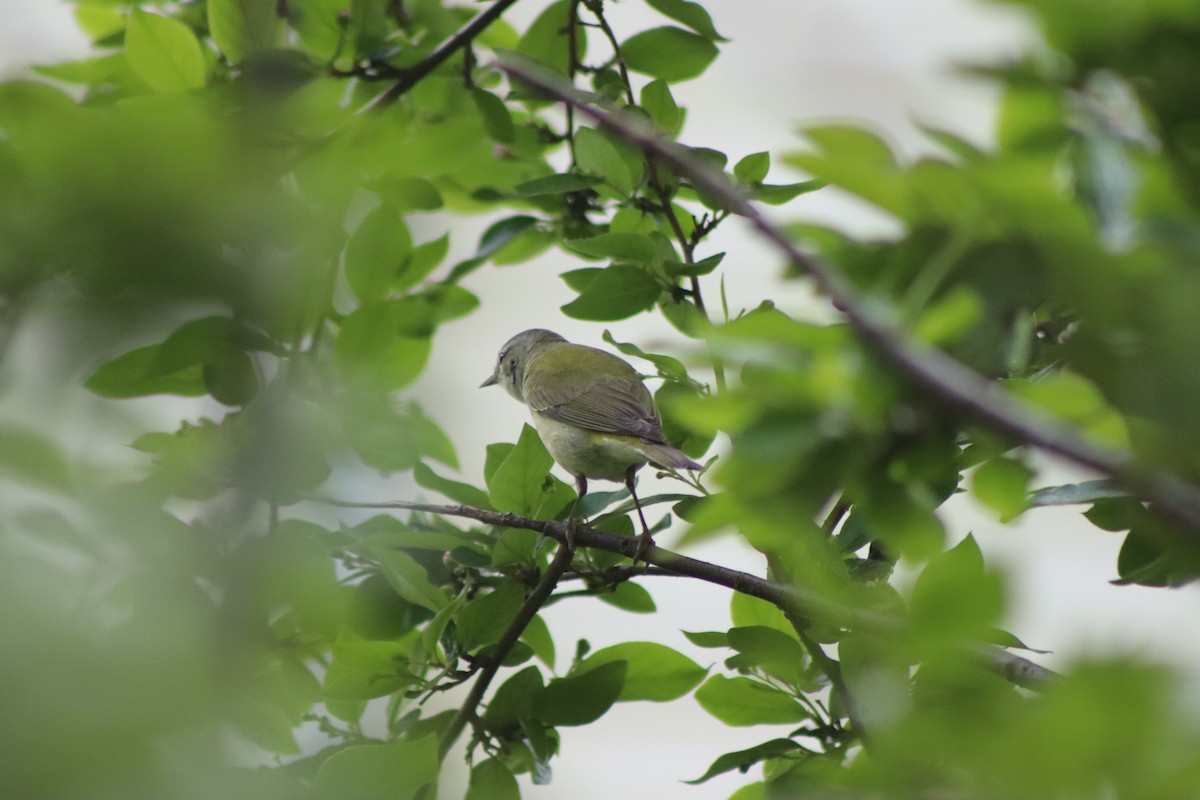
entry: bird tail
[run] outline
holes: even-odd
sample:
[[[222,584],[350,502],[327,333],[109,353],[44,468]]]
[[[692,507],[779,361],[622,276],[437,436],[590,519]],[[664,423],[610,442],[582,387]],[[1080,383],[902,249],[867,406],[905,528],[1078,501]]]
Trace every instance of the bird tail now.
[[[702,465],[694,461],[678,450],[668,445],[648,442],[643,442],[640,449],[652,465],[661,469],[683,469],[697,471],[704,469]]]

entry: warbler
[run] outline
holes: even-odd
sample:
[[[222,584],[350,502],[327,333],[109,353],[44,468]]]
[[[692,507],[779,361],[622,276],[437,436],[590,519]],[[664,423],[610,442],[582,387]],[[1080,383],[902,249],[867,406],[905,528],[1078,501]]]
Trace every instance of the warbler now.
[[[494,372],[480,388],[499,384],[530,409],[533,423],[551,457],[575,478],[579,494],[569,519],[574,520],[574,509],[587,492],[589,478],[624,482],[632,497],[643,529],[636,556],[642,555],[653,542],[635,488],[635,473],[648,462],[660,469],[703,470],[702,466],[666,442],[652,396],[635,369],[621,358],[599,349],[572,343],[550,330],[532,329],[513,336],[500,350]]]

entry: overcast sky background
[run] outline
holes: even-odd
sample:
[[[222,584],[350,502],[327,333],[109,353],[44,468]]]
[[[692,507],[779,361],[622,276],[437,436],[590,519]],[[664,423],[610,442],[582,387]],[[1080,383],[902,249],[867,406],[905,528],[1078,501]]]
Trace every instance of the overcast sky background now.
[[[797,146],[796,129],[806,123],[836,119],[868,123],[911,157],[927,150],[916,123],[946,128],[985,146],[990,141],[997,94],[989,85],[953,73],[953,62],[987,62],[1015,55],[1033,41],[1032,28],[1011,9],[959,0],[846,0],[842,2],[785,0],[705,0],[719,31],[731,40],[705,76],[675,89],[677,99],[690,110],[682,140],[727,152],[731,161],[763,148],[778,156]],[[1189,635],[1200,612],[1200,591],[1193,587],[1170,591],[1110,586],[1121,536],[1098,531],[1080,520],[1078,508],[1030,511],[1016,526],[998,526],[967,498],[958,498],[944,515],[953,540],[973,531],[991,564],[1007,569],[1014,600],[1006,626],[1023,641],[1055,653],[1033,658],[1050,667],[1063,667],[1080,655],[1124,653],[1175,664],[1200,684],[1200,637]],[[485,443],[515,440],[526,410],[500,390],[476,391],[506,338],[528,327],[549,327],[578,342],[601,346],[603,326],[565,319],[557,308],[573,297],[556,274],[574,266],[562,253],[551,253],[529,265],[481,270],[467,284],[485,302],[477,314],[443,328],[436,337],[433,365],[414,391],[431,415],[450,431],[458,446],[465,480],[480,482]],[[752,778],[734,773],[693,788],[678,781],[699,776],[720,753],[754,745],[777,734],[765,728],[727,729],[686,699],[668,705],[620,704],[598,723],[580,730],[564,728],[562,753],[552,786],[525,790],[526,798],[589,800],[616,796],[719,800]],[[563,602],[546,612],[560,650],[559,669],[566,669],[575,638],[586,637],[597,648],[632,638],[662,641],[708,665],[715,652],[692,649],[678,631],[727,628],[729,592],[692,581],[649,578],[660,612],[652,616],[631,615],[594,602]],[[781,262],[736,225],[726,225],[703,254],[728,251],[721,269],[728,277],[731,309],[755,306],[765,297],[793,316],[820,318],[829,311],[813,304],[803,283],[781,281]],[[0,75],[18,75],[22,64],[81,55],[87,44],[73,29],[69,5],[48,0],[1,0],[0,5]],[[779,219],[829,222],[849,231],[884,235],[892,229],[886,219],[831,191],[822,191],[773,212]],[[659,318],[645,316],[607,326],[618,339],[673,350],[687,344]],[[690,555],[761,573],[763,560],[732,537],[688,550]],[[622,36],[664,21],[636,0],[625,0],[609,9],[610,21]],[[412,496],[415,490],[400,476],[360,490],[359,500]],[[454,255],[469,252],[484,221],[466,221],[453,229]],[[165,421],[178,419],[178,407],[140,401],[122,406]],[[521,30],[546,4],[540,0],[523,0],[507,16]],[[37,380],[7,395],[5,403],[39,408]],[[440,235],[447,221],[433,218],[413,222],[418,240]],[[1052,467],[1042,478],[1048,483],[1085,477]],[[112,414],[87,397],[73,407],[86,414]],[[800,177],[776,168],[769,180],[780,183]],[[461,794],[451,778],[442,786],[445,799]],[[670,547],[676,537],[667,533],[658,542]],[[705,286],[715,297],[716,281]]]

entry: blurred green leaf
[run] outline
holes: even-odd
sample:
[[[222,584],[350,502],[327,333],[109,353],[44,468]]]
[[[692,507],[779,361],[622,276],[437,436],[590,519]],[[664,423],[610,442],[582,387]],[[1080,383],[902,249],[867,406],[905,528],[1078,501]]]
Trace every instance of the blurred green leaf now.
[[[241,62],[248,56],[274,46],[282,30],[281,20],[277,15],[275,0],[208,0],[207,7],[209,32],[222,53],[232,62]]]
[[[177,20],[143,11],[135,7],[130,14],[125,41],[125,54],[134,72],[152,88],[165,92],[184,91],[203,87],[206,79],[206,66],[199,42],[189,27]]]
[[[364,303],[383,299],[392,285],[404,272],[413,251],[413,241],[407,225],[394,208],[386,204],[382,204],[369,213],[359,225],[347,243],[345,254],[345,272],[347,281],[358,300]]]
[[[1032,470],[1021,462],[1004,458],[997,458],[986,462],[976,470],[972,478],[972,491],[978,499],[997,513],[1002,521],[1006,522],[1016,517],[1028,507],[1027,487],[1033,475]]]
[[[516,186],[516,191],[520,194],[527,197],[533,197],[551,194],[562,194],[586,190],[596,185],[600,182],[597,178],[573,173],[564,173],[544,176],[530,180]]]
[[[499,758],[489,758],[472,767],[465,800],[520,800],[520,791],[516,780],[509,768]]]
[[[660,79],[656,79],[648,83],[642,88],[640,96],[640,104],[659,130],[671,136],[678,135],[683,123],[684,114],[677,104],[671,93],[668,82]]]
[[[347,641],[334,644],[332,648],[332,657],[324,677],[322,692],[328,698],[346,700],[365,700],[388,695],[418,682],[419,678],[407,669],[406,647],[396,642],[382,641]]]
[[[595,258],[606,258],[638,264],[650,264],[656,260],[656,248],[648,236],[636,233],[606,233],[590,238],[565,241],[565,246],[574,251]]]

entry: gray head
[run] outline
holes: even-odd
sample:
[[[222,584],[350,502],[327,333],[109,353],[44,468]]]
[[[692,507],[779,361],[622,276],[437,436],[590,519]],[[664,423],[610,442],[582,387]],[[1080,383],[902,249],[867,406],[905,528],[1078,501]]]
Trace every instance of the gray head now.
[[[533,354],[548,344],[567,340],[552,331],[541,329],[531,329],[518,334],[506,342],[499,352],[495,369],[490,377],[481,384],[481,388],[499,383],[517,400],[524,402],[522,389],[526,365]]]

